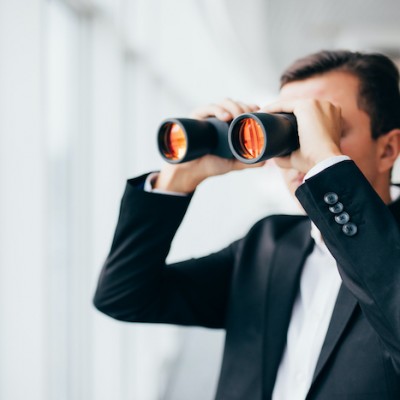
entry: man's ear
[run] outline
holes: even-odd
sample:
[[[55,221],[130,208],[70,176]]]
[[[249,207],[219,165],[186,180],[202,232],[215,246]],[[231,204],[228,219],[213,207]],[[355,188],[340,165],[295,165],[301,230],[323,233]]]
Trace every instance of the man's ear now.
[[[380,151],[379,158],[380,156],[379,169],[380,172],[386,172],[392,168],[400,152],[400,129],[394,129],[385,134],[379,137],[378,140],[380,143]]]

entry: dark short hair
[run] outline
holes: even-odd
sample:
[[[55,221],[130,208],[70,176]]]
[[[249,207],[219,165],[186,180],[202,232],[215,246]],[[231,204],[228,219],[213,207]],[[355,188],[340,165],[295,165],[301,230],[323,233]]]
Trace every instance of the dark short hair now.
[[[391,130],[400,127],[400,105],[399,72],[395,64],[385,55],[376,53],[364,53],[341,50],[342,51],[321,51],[297,60],[283,72],[280,82],[281,87],[290,82],[297,81],[335,70],[347,72],[357,77],[360,83],[358,98],[358,107],[370,116],[372,137],[376,138],[387,133]]]

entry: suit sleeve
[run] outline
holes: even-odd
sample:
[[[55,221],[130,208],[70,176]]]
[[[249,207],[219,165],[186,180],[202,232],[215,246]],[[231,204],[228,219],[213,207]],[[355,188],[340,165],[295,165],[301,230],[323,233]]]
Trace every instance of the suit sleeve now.
[[[110,252],[102,269],[94,299],[94,304],[99,310],[112,317],[124,321],[203,326],[214,328],[224,328],[227,302],[237,242],[221,251],[202,258],[188,260],[183,262],[166,265],[165,260],[168,254],[172,240],[184,216],[190,201],[190,197],[169,196],[145,192],[139,188],[143,178],[128,181],[122,201],[119,218]]]
[[[309,179],[297,189],[296,195],[311,219],[320,230],[327,246],[337,261],[343,283],[357,299],[364,314],[390,354],[395,365],[400,371],[400,237],[399,226],[393,211],[386,206],[357,167],[353,161],[344,161],[330,167]],[[327,203],[326,194],[337,195],[337,202],[343,205],[343,211],[335,214]],[[343,212],[348,213],[343,220],[334,218]],[[348,224],[352,224],[350,229],[344,225],[349,216]]]

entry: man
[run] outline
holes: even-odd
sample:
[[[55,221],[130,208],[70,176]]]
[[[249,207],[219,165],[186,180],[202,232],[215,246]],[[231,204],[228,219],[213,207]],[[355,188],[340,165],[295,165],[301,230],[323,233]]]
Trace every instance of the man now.
[[[170,323],[226,329],[225,349],[216,399],[271,399],[275,400],[320,399],[382,400],[400,399],[400,201],[392,201],[390,186],[391,171],[400,149],[400,113],[399,74],[394,65],[385,56],[338,51],[318,53],[297,61],[282,75],[279,101],[260,110],[264,112],[293,112],[297,118],[300,148],[287,157],[276,160],[292,193],[296,195],[311,220],[301,216],[272,216],[258,222],[245,237],[219,252],[204,257],[166,266],[165,261],[173,237],[185,213],[197,185],[208,177],[247,167],[238,162],[209,156],[181,165],[168,165],[160,173],[147,178],[151,193],[142,190],[146,176],[128,182],[111,251],[101,274],[94,302],[98,309],[115,318],[127,321]],[[242,112],[255,111],[255,107],[225,99],[222,104],[206,107],[194,114],[198,119],[214,115],[228,121]]]

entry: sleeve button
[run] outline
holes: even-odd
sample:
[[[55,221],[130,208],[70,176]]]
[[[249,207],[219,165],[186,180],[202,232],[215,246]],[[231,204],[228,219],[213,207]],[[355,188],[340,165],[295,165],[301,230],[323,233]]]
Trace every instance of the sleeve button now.
[[[349,214],[347,212],[343,212],[340,214],[335,216],[335,221],[339,224],[343,225],[349,222],[350,218]]]
[[[343,204],[340,202],[338,202],[330,207],[329,208],[330,212],[337,214],[342,212],[344,208]]]
[[[334,205],[338,200],[338,196],[337,194],[333,192],[329,192],[324,195],[324,202],[329,205]]]
[[[343,233],[347,236],[353,236],[357,233],[358,229],[356,225],[353,223],[346,223],[348,224],[344,224],[342,228]]]

